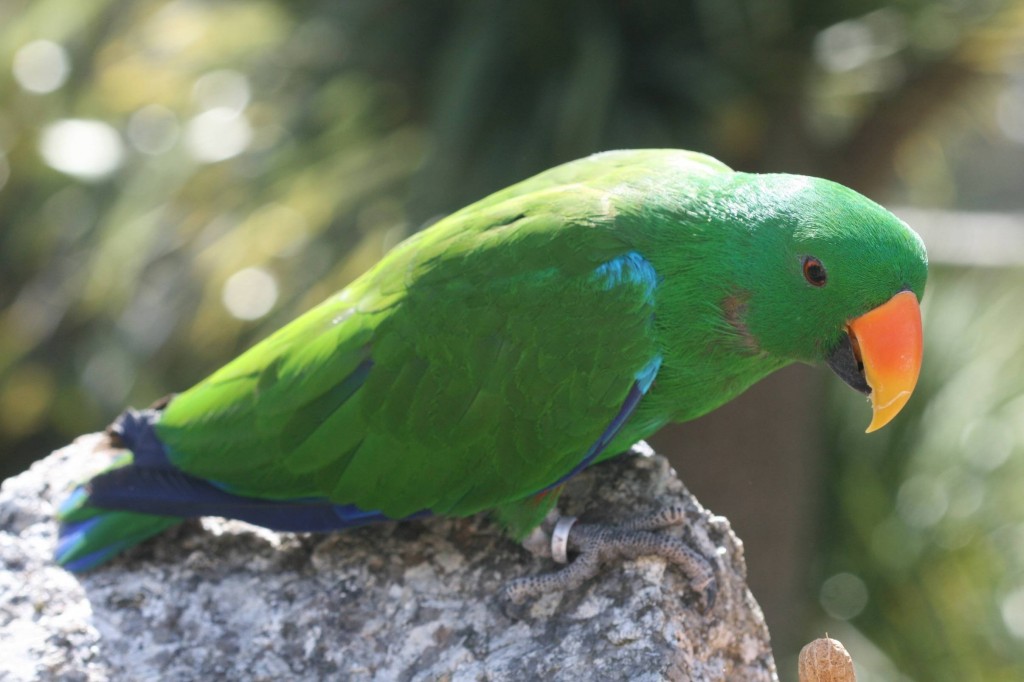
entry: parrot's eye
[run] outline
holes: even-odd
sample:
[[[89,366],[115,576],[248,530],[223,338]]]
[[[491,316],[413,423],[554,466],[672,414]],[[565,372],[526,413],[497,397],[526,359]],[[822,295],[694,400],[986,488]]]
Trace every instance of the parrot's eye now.
[[[808,283],[816,287],[821,287],[825,285],[827,281],[827,273],[821,261],[816,258],[808,256],[803,259],[803,274]]]

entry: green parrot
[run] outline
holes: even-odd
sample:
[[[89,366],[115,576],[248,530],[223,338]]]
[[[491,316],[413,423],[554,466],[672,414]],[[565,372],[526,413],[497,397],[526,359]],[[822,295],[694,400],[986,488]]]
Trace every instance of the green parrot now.
[[[565,480],[671,423],[694,419],[729,401],[766,375],[793,362],[826,363],[848,384],[871,397],[874,414],[869,430],[880,428],[900,411],[915,386],[921,363],[920,301],[928,273],[922,240],[894,215],[848,188],[816,177],[737,173],[711,157],[678,149],[605,152],[551,169],[472,204],[402,242],[354,283],[256,345],[193,387],[148,410],[128,410],[107,430],[111,446],[127,450],[112,467],[73,491],[61,508],[57,561],[74,572],[84,570],[186,518],[213,514],[287,531],[331,531],[379,521],[492,512],[514,538],[522,539],[547,516]]]

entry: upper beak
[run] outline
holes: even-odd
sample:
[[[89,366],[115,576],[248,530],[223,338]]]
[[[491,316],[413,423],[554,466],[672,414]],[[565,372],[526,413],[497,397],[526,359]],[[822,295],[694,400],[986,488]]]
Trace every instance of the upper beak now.
[[[827,358],[828,364],[843,380],[856,389],[870,396],[873,409],[873,418],[867,429],[869,433],[881,428],[897,415],[908,400],[916,385],[920,371],[923,349],[923,339],[920,309],[915,294],[909,291],[902,291],[882,305],[847,323],[847,334]]]

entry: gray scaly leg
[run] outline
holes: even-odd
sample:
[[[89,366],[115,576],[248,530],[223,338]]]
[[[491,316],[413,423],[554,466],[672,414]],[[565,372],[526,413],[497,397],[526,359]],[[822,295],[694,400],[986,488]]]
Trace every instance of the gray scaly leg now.
[[[575,523],[574,517],[561,517],[551,530],[551,557],[565,564],[567,550],[577,551],[578,555],[567,567],[555,573],[512,580],[506,585],[505,596],[514,604],[521,604],[526,600],[550,591],[575,589],[597,574],[601,564],[615,558],[633,559],[646,555],[660,556],[679,567],[689,579],[691,587],[700,595],[700,610],[704,614],[713,608],[718,588],[710,562],[677,538],[651,532],[652,531],[685,523],[685,508],[681,505],[671,505],[656,512],[639,516],[620,524],[597,524]],[[550,521],[545,523],[545,535]]]

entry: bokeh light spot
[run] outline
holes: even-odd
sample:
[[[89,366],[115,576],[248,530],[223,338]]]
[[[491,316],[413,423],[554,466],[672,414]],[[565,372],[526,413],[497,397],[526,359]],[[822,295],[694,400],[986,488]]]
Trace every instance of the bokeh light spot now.
[[[935,525],[946,513],[949,507],[949,497],[944,487],[936,478],[922,474],[909,478],[902,483],[897,494],[896,509],[901,519],[910,526],[917,528],[926,528]]]
[[[868,590],[863,580],[854,574],[844,572],[835,575],[827,579],[822,585],[819,598],[822,608],[832,617],[843,620],[849,620],[860,614],[866,606],[868,599]]]
[[[1013,451],[1016,444],[1016,437],[1010,426],[1005,421],[988,416],[983,416],[967,425],[961,433],[961,452],[966,461],[979,470],[985,472],[994,471],[1006,463]]]
[[[40,143],[40,152],[45,162],[55,170],[86,180],[103,178],[119,168],[123,159],[123,144],[119,135],[113,127],[101,121],[77,119],[66,119],[47,126],[42,132]]]
[[[1011,593],[1003,599],[1000,608],[1004,622],[1012,634],[1017,638],[1024,639],[1024,588],[1019,588]]]
[[[205,163],[213,163],[229,159],[243,153],[252,141],[252,129],[245,116],[231,109],[222,107],[208,110],[196,116],[189,122],[186,134],[186,141],[189,152],[198,161]]]
[[[144,154],[157,155],[167,152],[173,147],[179,136],[179,126],[177,118],[171,110],[159,105],[147,105],[134,112],[129,119],[127,127],[127,136],[133,147]]]
[[[58,44],[48,40],[35,40],[21,47],[14,55],[12,72],[21,88],[34,93],[41,94],[52,92],[60,88],[66,81],[70,71],[70,61],[64,48]]]
[[[195,101],[202,110],[208,110],[221,108],[230,110],[238,114],[244,111],[250,100],[250,89],[249,82],[245,75],[237,71],[225,69],[210,72],[199,78],[195,83],[193,89],[193,97]]]
[[[275,277],[263,268],[249,267],[234,273],[225,283],[222,293],[222,300],[225,307],[232,316],[244,320],[253,320],[263,317],[272,309],[278,297],[278,287]]]
[[[81,384],[96,402],[104,406],[109,410],[118,409],[123,405],[135,381],[136,372],[125,352],[114,346],[108,346],[93,354],[86,363],[80,375]]]
[[[863,21],[849,20],[838,23],[823,30],[814,39],[814,53],[817,61],[825,70],[835,73],[850,71],[861,66],[870,60],[873,52],[871,31]]]
[[[143,27],[143,35],[147,46],[160,56],[176,55],[201,40],[207,32],[209,23],[209,9],[200,3],[183,0],[174,0],[153,14]]]
[[[1013,85],[999,95],[996,102],[995,115],[1000,128],[1006,137],[1019,144],[1024,144],[1024,95],[1019,86]]]
[[[814,57],[823,69],[832,73],[850,72],[887,58],[902,49],[908,42],[907,29],[902,14],[889,8],[883,8],[859,18],[840,22],[821,31],[814,39]]]
[[[955,470],[955,485],[950,499],[949,516],[959,519],[967,519],[980,510],[985,500],[986,486],[983,480],[960,470]]]

